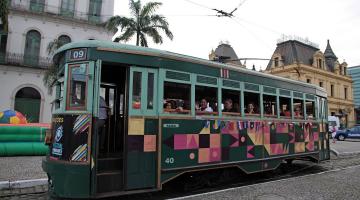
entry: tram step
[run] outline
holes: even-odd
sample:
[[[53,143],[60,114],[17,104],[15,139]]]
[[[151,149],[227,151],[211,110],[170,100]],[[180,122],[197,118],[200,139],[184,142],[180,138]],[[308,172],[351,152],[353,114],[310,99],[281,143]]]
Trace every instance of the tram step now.
[[[123,186],[123,175],[122,171],[108,171],[110,172],[106,172],[97,174],[97,192],[100,193],[110,192],[114,191],[118,191],[122,190]]]
[[[98,173],[100,173],[110,171],[122,170],[122,168],[123,162],[121,158],[102,158],[98,160],[98,165],[97,169]]]

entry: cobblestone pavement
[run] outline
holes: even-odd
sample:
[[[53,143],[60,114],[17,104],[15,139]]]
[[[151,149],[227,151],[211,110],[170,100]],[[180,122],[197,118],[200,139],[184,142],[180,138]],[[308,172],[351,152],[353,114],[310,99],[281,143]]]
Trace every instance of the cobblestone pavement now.
[[[47,185],[43,186],[38,186],[29,188],[19,189],[15,189],[4,191],[0,191],[0,199],[12,200],[19,199],[37,200],[38,199],[51,199],[47,192]],[[349,157],[339,158],[335,156],[331,156],[331,160],[320,163],[319,166],[325,170],[333,170],[346,167],[360,165],[360,154]],[[304,183],[298,183],[302,186],[308,184],[308,185],[322,183],[326,184],[322,179],[339,184],[348,181],[339,175],[333,176],[333,173],[329,173],[329,176],[334,178],[332,179],[326,178],[326,176],[319,176],[315,175],[318,179],[311,179],[311,181],[307,180],[303,180],[302,177],[298,177],[295,182],[304,181]],[[277,190],[274,189],[275,193],[276,191],[279,193],[258,194],[258,196],[252,196],[256,199],[285,199],[280,195],[285,191],[281,189]],[[125,199],[164,199],[164,195],[143,196],[138,197],[125,197]],[[320,196],[321,193],[327,192],[332,189],[332,185],[328,190],[321,191],[321,190],[315,192],[319,193],[319,196],[312,196],[313,199],[334,199],[335,196],[324,196]],[[240,199],[237,197],[219,197],[219,199]],[[312,190],[306,191],[304,190],[303,192],[308,194]],[[360,174],[360,169],[355,172]],[[287,187],[284,183],[282,187]],[[347,197],[352,198],[352,196],[345,196]],[[204,198],[199,199],[208,199],[208,197]],[[348,177],[352,175],[347,174]],[[313,165],[310,162],[309,165]],[[296,174],[300,176],[302,174]],[[260,183],[265,185],[266,183]],[[250,185],[245,187],[251,187]],[[217,199],[215,198],[209,198],[212,199]],[[298,187],[297,185],[293,187]],[[339,195],[335,197],[340,197]],[[357,184],[360,185],[360,183]]]
[[[47,177],[46,173],[42,170],[41,163],[43,156],[23,156],[19,157],[0,157],[0,181],[16,181],[21,180],[36,179],[47,178]]]
[[[360,190],[357,188],[360,183],[360,176],[354,174],[360,174],[360,165],[344,169],[332,171],[306,176],[296,177],[288,179],[283,179],[278,181],[268,182],[236,188],[227,189],[227,190],[187,197],[181,199],[201,200],[205,199],[207,200],[230,199],[250,199],[265,200],[275,199],[279,200],[286,199],[295,200],[318,199],[326,199],[335,200],[342,199],[357,200],[360,195]]]

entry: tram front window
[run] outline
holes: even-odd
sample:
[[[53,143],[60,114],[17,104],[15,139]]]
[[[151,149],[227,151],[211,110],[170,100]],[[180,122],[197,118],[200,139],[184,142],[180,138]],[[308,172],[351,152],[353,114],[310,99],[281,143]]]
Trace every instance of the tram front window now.
[[[87,83],[86,76],[87,66],[85,65],[71,65],[73,66],[69,66],[69,85],[68,89],[69,93],[68,94],[68,101],[67,99],[68,104],[68,108],[73,109],[85,109],[86,99],[86,87]]]

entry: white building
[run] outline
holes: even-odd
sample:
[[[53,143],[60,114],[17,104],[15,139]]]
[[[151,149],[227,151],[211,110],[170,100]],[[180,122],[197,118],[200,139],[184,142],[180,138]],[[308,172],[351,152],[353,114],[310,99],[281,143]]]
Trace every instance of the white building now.
[[[8,32],[4,33],[2,25],[0,25],[0,112],[7,109],[12,109],[17,110],[26,115],[29,121],[34,122],[49,123],[51,118],[51,103],[53,99],[53,95],[49,93],[43,82],[43,76],[44,72],[51,64],[51,59],[47,51],[48,44],[56,39],[65,43],[72,41],[86,40],[90,39],[111,40],[113,34],[106,31],[103,25],[105,21],[113,15],[114,0],[11,0],[8,19]]]

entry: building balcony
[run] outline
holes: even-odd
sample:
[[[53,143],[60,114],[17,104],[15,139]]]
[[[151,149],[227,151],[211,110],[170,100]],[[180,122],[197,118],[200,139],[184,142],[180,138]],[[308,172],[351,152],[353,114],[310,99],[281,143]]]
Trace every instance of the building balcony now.
[[[8,53],[0,53],[0,64],[5,65],[9,65],[23,67],[27,67],[43,69],[48,69],[52,64],[52,59],[48,57],[44,57],[29,55],[20,54],[7,52]]]
[[[73,10],[69,10],[63,9],[59,7],[51,7],[47,8],[44,4],[37,3],[29,4],[25,4],[20,1],[20,2],[16,1],[12,1],[10,6],[10,10],[13,11],[19,11],[23,13],[31,13],[31,14],[54,18],[66,20],[71,20],[77,22],[90,24],[95,25],[101,25],[106,22],[100,17],[102,16],[95,15],[85,12],[81,12]]]

